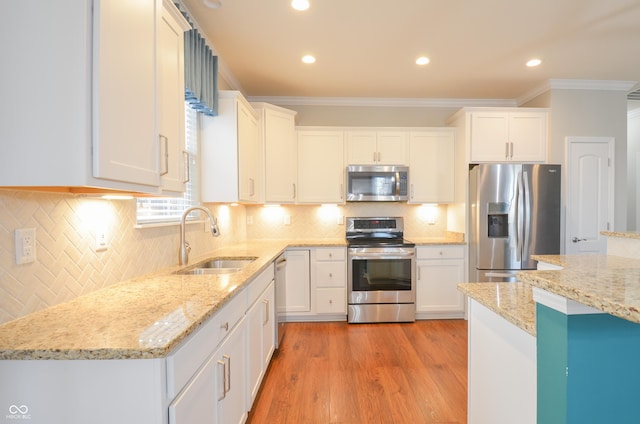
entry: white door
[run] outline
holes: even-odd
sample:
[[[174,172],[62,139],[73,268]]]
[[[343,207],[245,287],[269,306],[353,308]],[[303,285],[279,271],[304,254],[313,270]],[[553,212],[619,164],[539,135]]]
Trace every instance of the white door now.
[[[606,253],[606,238],[599,233],[602,231],[611,230],[613,226],[613,185],[614,166],[613,159],[614,139],[610,137],[567,137],[567,184],[565,248],[565,254]]]

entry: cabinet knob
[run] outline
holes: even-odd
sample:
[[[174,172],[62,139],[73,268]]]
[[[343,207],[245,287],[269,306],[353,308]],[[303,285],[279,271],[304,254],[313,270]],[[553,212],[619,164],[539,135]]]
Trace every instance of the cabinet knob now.
[[[439,251],[439,255],[442,256],[443,255],[443,251]]]
[[[332,278],[333,277],[332,273],[329,273],[329,277]]]
[[[332,299],[329,299],[329,304],[332,304],[333,303]]]
[[[229,327],[229,323],[228,322],[224,322],[226,323],[220,325],[220,328],[226,330],[224,331],[228,331]]]
[[[329,253],[329,258],[332,258],[332,253]]]

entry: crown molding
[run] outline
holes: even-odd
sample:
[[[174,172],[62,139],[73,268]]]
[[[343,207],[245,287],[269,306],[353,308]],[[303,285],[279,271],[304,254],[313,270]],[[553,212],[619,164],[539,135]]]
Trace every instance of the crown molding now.
[[[427,108],[450,108],[473,107],[510,107],[516,105],[514,100],[510,99],[441,99],[419,98],[374,98],[342,97],[316,97],[272,96],[251,96],[247,99],[252,102],[262,102],[290,106],[338,106],[361,107],[404,107]]]
[[[636,85],[637,81],[606,80],[588,80],[566,79],[549,79],[549,85],[550,89],[564,89],[587,90],[623,91],[628,92]]]

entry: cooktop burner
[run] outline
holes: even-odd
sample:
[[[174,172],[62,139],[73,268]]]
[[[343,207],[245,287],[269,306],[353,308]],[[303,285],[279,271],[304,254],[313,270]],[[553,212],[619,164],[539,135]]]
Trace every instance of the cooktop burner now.
[[[412,247],[416,245],[403,239],[403,217],[365,217],[361,218],[355,217],[347,217],[346,222],[346,238],[349,247]]]

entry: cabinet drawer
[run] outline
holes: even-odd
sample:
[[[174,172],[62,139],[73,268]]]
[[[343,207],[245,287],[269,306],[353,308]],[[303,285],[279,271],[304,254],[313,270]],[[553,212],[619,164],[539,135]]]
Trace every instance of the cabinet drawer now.
[[[251,307],[260,296],[274,278],[274,268],[273,264],[270,264],[267,269],[261,272],[250,284],[247,289],[248,295],[248,307]]]
[[[464,246],[449,246],[439,245],[435,246],[424,247],[420,246],[416,250],[417,259],[457,259],[464,258]]]
[[[244,315],[246,311],[246,292],[242,291],[235,296],[210,319],[184,342],[174,353],[167,357],[167,384],[168,398],[173,399],[182,389],[201,366],[208,356],[212,354],[218,345],[227,335]]]
[[[346,288],[320,288],[316,290],[316,312],[319,314],[346,314]]]
[[[346,266],[345,262],[340,261],[338,262],[320,262],[316,264],[316,286],[321,287],[346,287]]]
[[[315,248],[315,261],[341,261],[345,260],[346,256],[346,248]]]

